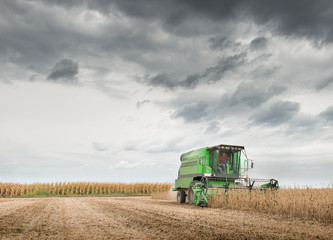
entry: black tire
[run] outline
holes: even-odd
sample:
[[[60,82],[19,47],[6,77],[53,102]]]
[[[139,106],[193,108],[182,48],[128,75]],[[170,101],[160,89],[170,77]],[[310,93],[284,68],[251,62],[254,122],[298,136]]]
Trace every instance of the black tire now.
[[[188,193],[188,203],[191,205],[193,205],[193,191],[192,189],[195,184],[199,182],[198,180],[195,180],[191,182],[189,186]]]
[[[186,197],[185,191],[182,189],[178,191],[177,196],[177,202],[178,204],[182,204],[185,203]]]

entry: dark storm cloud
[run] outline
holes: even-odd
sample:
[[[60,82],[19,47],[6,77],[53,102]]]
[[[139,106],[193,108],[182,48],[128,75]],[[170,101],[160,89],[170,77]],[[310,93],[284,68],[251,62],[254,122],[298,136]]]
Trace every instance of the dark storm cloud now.
[[[96,58],[105,60],[118,59],[137,64],[142,67],[144,72],[155,73],[144,79],[143,84],[174,90],[179,87],[189,89],[193,89],[201,83],[208,83],[212,84],[225,78],[227,73],[236,71],[243,74],[241,67],[248,63],[252,53],[249,49],[264,49],[268,42],[266,31],[274,34],[296,37],[303,37],[323,42],[332,40],[332,29],[330,24],[333,17],[328,13],[332,8],[333,3],[329,1],[280,1],[272,3],[261,0],[248,2],[244,0],[228,1],[202,1],[196,0],[172,1],[158,1],[144,0],[140,1],[118,0],[111,1],[101,0],[91,1],[81,0],[56,0],[14,1],[4,0],[0,11],[1,15],[0,42],[0,53],[6,55],[10,61],[23,67],[31,66],[33,70],[29,75],[38,74],[38,77],[45,75],[44,69],[56,60],[69,56],[79,60],[82,68],[84,59]],[[192,67],[191,60],[201,55],[202,50],[191,47],[187,49],[183,48],[184,41],[189,39],[202,40],[209,39],[207,45],[215,54],[226,49],[232,51],[220,58],[218,63],[209,67],[198,60],[196,67]],[[93,10],[103,14],[103,24],[97,26],[97,31],[87,29],[75,21],[71,22],[71,16],[76,19],[73,13],[86,13],[86,10]],[[252,24],[257,24],[257,29],[261,33],[240,53],[243,46],[235,40],[242,32],[237,27],[245,23]],[[266,67],[249,70],[252,77],[271,77],[276,72],[276,68]],[[48,79],[56,79],[60,71],[48,74]],[[332,83],[331,82],[323,82],[315,87],[319,89]],[[188,62],[187,66],[183,67],[178,62]],[[206,67],[197,71],[199,65]],[[116,18],[119,22],[112,24]],[[259,66],[247,64],[254,68]],[[164,36],[166,32],[172,34]],[[192,29],[184,32],[183,29]],[[101,75],[106,72],[101,70]],[[89,18],[88,15],[81,18]],[[105,69],[102,65],[100,69]]]
[[[209,104],[203,101],[199,101],[199,102],[187,104],[184,105],[173,113],[171,117],[174,118],[182,118],[186,121],[189,122],[193,122],[198,121],[205,117],[206,114],[208,110]]]
[[[172,68],[175,63],[171,60],[162,60],[156,56],[176,51],[180,54],[177,43],[160,39],[155,32],[157,28],[150,28],[152,23],[137,21],[126,24],[130,20],[126,16],[122,17],[124,21],[120,20],[115,8],[109,8],[109,2],[105,8],[103,1],[89,3],[84,1],[5,1],[1,3],[0,14],[0,54],[8,61],[13,63],[22,68],[29,68],[34,74],[45,75],[46,67],[54,64],[54,60],[70,56],[80,59],[80,62],[94,58],[105,60],[119,58],[128,62],[133,62],[142,66],[149,71],[160,71],[164,68]],[[89,13],[86,9],[94,9],[98,11],[102,9],[107,10],[108,14],[103,17],[103,24],[98,25],[92,31]],[[105,74],[105,66],[100,66],[101,74]],[[76,16],[67,8],[75,8]],[[111,15],[118,18],[116,24],[112,19]],[[84,21],[88,22],[87,27],[83,26]],[[63,7],[63,9],[56,8],[55,6]]]
[[[236,69],[247,61],[246,58],[246,53],[242,52],[244,53],[236,54],[231,56],[225,57],[219,60],[216,66],[208,68],[206,70],[202,77],[209,77],[210,80],[214,82],[219,80],[222,79],[227,71],[231,71]]]
[[[315,87],[317,90],[321,90],[327,87],[333,83],[333,78],[331,77],[318,82],[318,83],[315,84]]]
[[[84,43],[85,37],[78,30],[73,28],[73,24],[65,24],[61,21],[63,16],[56,11],[51,12],[49,8],[44,8],[46,7],[32,1],[5,1],[1,1],[0,16],[0,54],[6,55],[9,62],[11,62],[44,74],[44,70],[47,65],[54,63],[54,59],[61,59],[64,52],[73,54],[78,47],[77,40],[81,38]]]
[[[172,90],[178,87],[181,87],[191,89],[195,88],[200,82],[207,83],[213,83],[223,79],[225,74],[230,71],[234,71],[243,65],[247,63],[246,53],[237,54],[221,58],[215,66],[207,68],[201,73],[196,73],[187,75],[185,79],[179,79],[172,77],[168,74],[164,73],[160,73],[154,76],[145,75],[144,79],[144,83],[151,86],[167,88]]]
[[[78,63],[75,62],[69,59],[63,59],[56,63],[56,64],[51,70],[50,74],[47,77],[47,79],[52,80],[56,80],[61,79],[67,81],[71,81],[71,82],[76,80],[76,76],[78,73]]]
[[[145,79],[144,79],[148,85],[156,87],[165,87],[163,88],[173,89],[176,85],[175,80],[171,78],[168,74],[164,73],[160,73],[154,76],[145,76]]]
[[[329,123],[333,124],[333,106],[329,106],[331,107],[328,107],[325,111],[321,112],[319,116],[324,119]]]
[[[227,38],[227,37],[221,36],[223,37],[214,37],[209,39],[208,41],[212,50],[221,50],[233,48],[239,47],[242,44],[233,41]]]
[[[250,48],[253,50],[261,50],[266,48],[268,43],[268,39],[264,37],[260,37],[253,39],[250,44]]]
[[[211,131],[219,128],[218,124],[218,120],[237,114],[249,114],[253,112],[253,110],[259,107],[266,102],[274,97],[279,95],[288,89],[283,86],[271,85],[268,87],[264,87],[253,82],[241,83],[233,93],[229,94],[225,94],[220,98],[213,97],[207,100],[207,96],[203,97],[197,96],[182,98],[182,97],[175,99],[169,103],[171,107],[177,109],[174,113],[171,114],[171,118],[181,118],[190,123],[194,123],[199,120],[204,120],[208,124],[207,131]],[[277,106],[273,106],[277,109],[279,104]]]
[[[295,102],[285,101],[279,101],[264,109],[259,110],[255,112],[256,113],[252,116],[251,116],[249,120],[251,120],[253,124],[260,125],[262,124],[272,126],[276,126],[282,124],[286,122],[295,116],[298,112],[300,108],[300,104]]]
[[[191,74],[193,75],[188,75],[185,80],[180,83],[180,87],[181,86],[185,88],[189,88],[191,89],[196,87],[199,82],[199,81],[201,77],[199,74]]]
[[[193,19],[199,19],[210,20],[211,22],[236,21],[247,21],[252,20],[259,26],[264,26],[269,30],[276,34],[287,36],[304,37],[323,43],[333,41],[333,30],[331,26],[333,19],[332,11],[333,7],[333,2],[329,0],[320,0],[316,1],[308,0],[297,0],[291,1],[285,0],[272,2],[263,0],[256,0],[250,2],[246,0],[224,1],[216,0],[209,1],[191,0],[178,1],[174,0],[168,1],[160,1],[144,0],[138,1],[124,0],[104,1],[106,0],[86,1],[71,0],[65,1],[61,0],[55,1],[44,0],[44,4],[56,4],[66,8],[83,7],[97,10],[105,14],[115,8],[132,18],[137,18],[147,20],[160,20],[165,27],[165,29],[175,33],[183,33],[176,28],[181,28]]]
[[[199,81],[203,76],[199,74],[195,74],[189,75],[184,79],[178,79],[174,77],[172,77],[168,74],[164,73],[160,73],[154,76],[150,76],[148,75],[144,76],[143,82],[147,85],[156,87],[160,87],[168,89],[173,90],[178,87],[184,87],[182,88],[192,89],[196,87],[198,85]]]
[[[333,15],[330,13],[333,8],[333,2],[328,0],[313,1],[309,0],[303,1],[304,0],[290,1],[285,0],[283,1],[276,1],[272,3],[262,0],[258,1],[255,1],[255,4],[248,4],[247,7],[248,7],[247,11],[258,25],[264,25],[268,22],[268,26],[274,28],[273,33],[286,36],[303,37],[316,41],[318,43],[331,42],[333,39],[333,30],[331,27],[331,23],[333,20]]]
[[[141,1],[119,0],[111,3],[121,11],[131,17],[146,19],[159,19],[164,22],[164,26],[171,26],[170,28],[166,27],[166,29],[170,29],[176,33],[175,28],[179,28],[190,19],[208,19],[214,22],[218,22],[231,20],[236,21],[245,21],[252,20],[259,26],[265,26],[269,30],[276,34],[287,36],[304,37],[323,43],[333,41],[333,31],[331,24],[333,21],[333,14],[331,14],[333,7],[333,2],[328,0],[321,0],[317,1],[307,0],[297,0],[291,1],[285,0],[272,2],[264,0],[249,1],[245,0],[225,1],[214,0],[210,1],[191,0],[177,1],[164,1],[160,2],[147,0]],[[89,5],[94,6],[100,9],[104,5],[104,9],[108,9],[110,2],[101,0]]]
[[[259,26],[267,26],[267,29],[272,29],[272,32],[279,35],[299,37],[305,37],[319,42],[320,43],[333,41],[333,31],[331,24],[333,21],[333,15],[331,14],[333,7],[333,2],[328,0],[322,0],[318,1],[306,0],[286,1],[288,0],[269,2],[271,1],[259,0],[250,2],[245,0],[239,1],[212,1],[206,2],[189,0],[184,3],[191,7],[193,14],[198,13],[216,21],[219,21],[225,19],[239,19],[248,17],[253,20]]]
[[[225,95],[222,97],[221,104],[221,108],[225,108],[237,106],[247,106],[252,108],[256,108],[270,99],[275,96],[280,94],[288,89],[283,86],[272,85],[266,89],[259,86],[252,82],[250,83],[243,83],[238,86],[236,90],[231,96]]]
[[[296,0],[291,2],[286,0],[270,2],[265,0],[249,1],[244,0],[226,1],[215,0],[211,1],[190,0],[178,1],[174,0],[168,1],[160,1],[144,0],[140,1],[122,0],[107,1],[103,0],[89,1],[68,0],[54,1],[45,0],[36,2],[42,2],[46,5],[57,5],[66,8],[83,8],[96,10],[107,16],[112,12],[120,11],[128,17],[150,22],[154,20],[162,26],[165,26],[164,30],[177,34],[184,31],[177,31],[177,28],[184,30],[191,28],[197,29],[197,31],[191,31],[193,37],[199,34],[207,34],[211,35],[217,31],[216,27],[226,22],[231,28],[241,22],[249,22],[254,21],[259,27],[263,27],[274,34],[282,35],[286,36],[303,37],[322,43],[333,41],[333,30],[330,25],[333,21],[333,14],[330,14],[333,8],[333,2],[328,0],[310,1],[312,0]],[[215,49],[226,47],[233,42],[223,38],[211,38],[211,47]],[[264,37],[253,40],[252,47],[262,46],[268,41]],[[210,33],[201,30],[208,27],[212,27]],[[197,25],[196,21],[201,21],[204,25]],[[10,5],[10,1],[6,1],[6,5]],[[24,7],[19,10],[24,12]]]

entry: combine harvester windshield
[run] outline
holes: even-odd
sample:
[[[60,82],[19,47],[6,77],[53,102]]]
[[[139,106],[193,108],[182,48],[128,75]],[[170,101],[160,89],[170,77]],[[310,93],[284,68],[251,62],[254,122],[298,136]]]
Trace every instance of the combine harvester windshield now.
[[[193,204],[199,206],[207,206],[208,202],[207,197],[213,195],[217,192],[222,190],[227,191],[230,189],[239,189],[252,190],[256,189],[260,190],[275,189],[279,189],[278,181],[274,179],[252,179],[248,177],[248,172],[249,168],[253,168],[253,161],[248,159],[244,146],[226,145],[222,144],[215,146],[202,148],[182,154],[180,158],[181,164],[178,174],[178,177],[175,181],[175,186],[174,191],[178,191],[177,196],[177,202],[180,204],[185,202],[188,197],[188,204]],[[261,186],[255,186],[255,183],[261,183]],[[242,160],[243,156],[246,159]]]

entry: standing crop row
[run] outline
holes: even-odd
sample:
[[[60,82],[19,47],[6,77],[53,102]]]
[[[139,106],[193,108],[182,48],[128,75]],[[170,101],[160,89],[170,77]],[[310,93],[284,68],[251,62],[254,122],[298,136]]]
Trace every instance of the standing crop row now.
[[[282,189],[277,191],[254,191],[250,192],[245,190],[232,190],[225,193],[221,193],[217,194],[210,199],[209,203],[209,207],[238,210],[244,210],[260,212],[285,216],[290,217],[295,217],[303,219],[320,221],[329,224],[333,224],[333,188],[331,187],[317,189],[311,188],[307,188],[303,189],[297,188]]]
[[[63,183],[39,184],[24,184],[4,183],[0,183],[0,197],[13,197],[31,195],[31,196],[46,195],[54,195],[58,196],[63,195],[96,195],[101,194],[105,195],[112,194],[120,194],[143,195],[148,195],[152,193],[159,192],[164,192],[169,191],[171,185],[167,183],[135,183],[131,184],[121,183],[89,183],[85,182],[73,183],[68,183]]]

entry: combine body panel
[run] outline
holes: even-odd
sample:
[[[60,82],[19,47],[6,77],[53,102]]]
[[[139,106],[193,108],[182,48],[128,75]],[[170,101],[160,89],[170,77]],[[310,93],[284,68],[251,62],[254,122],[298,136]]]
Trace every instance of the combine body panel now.
[[[174,191],[178,191],[177,198],[177,203],[184,203],[187,196],[189,204],[204,206],[207,206],[208,201],[207,197],[213,194],[219,190],[227,191],[229,189],[247,189],[252,190],[254,182],[269,182],[260,186],[260,189],[274,188],[278,189],[278,182],[273,179],[269,180],[265,179],[258,179],[252,180],[248,178],[249,161],[251,161],[251,167],[253,167],[253,161],[248,159],[245,150],[244,146],[228,145],[221,144],[216,146],[202,148],[182,154],[180,158],[181,164],[178,173],[178,177],[175,181]],[[246,159],[242,161],[241,155],[244,155]]]
[[[178,174],[178,178],[175,183],[175,187],[177,190],[180,189],[187,189],[191,182],[195,179],[201,176],[207,175],[211,175],[213,173],[211,168],[209,166],[209,153],[206,147],[201,149],[182,154],[180,158],[181,164]],[[200,162],[201,160],[202,164]]]

